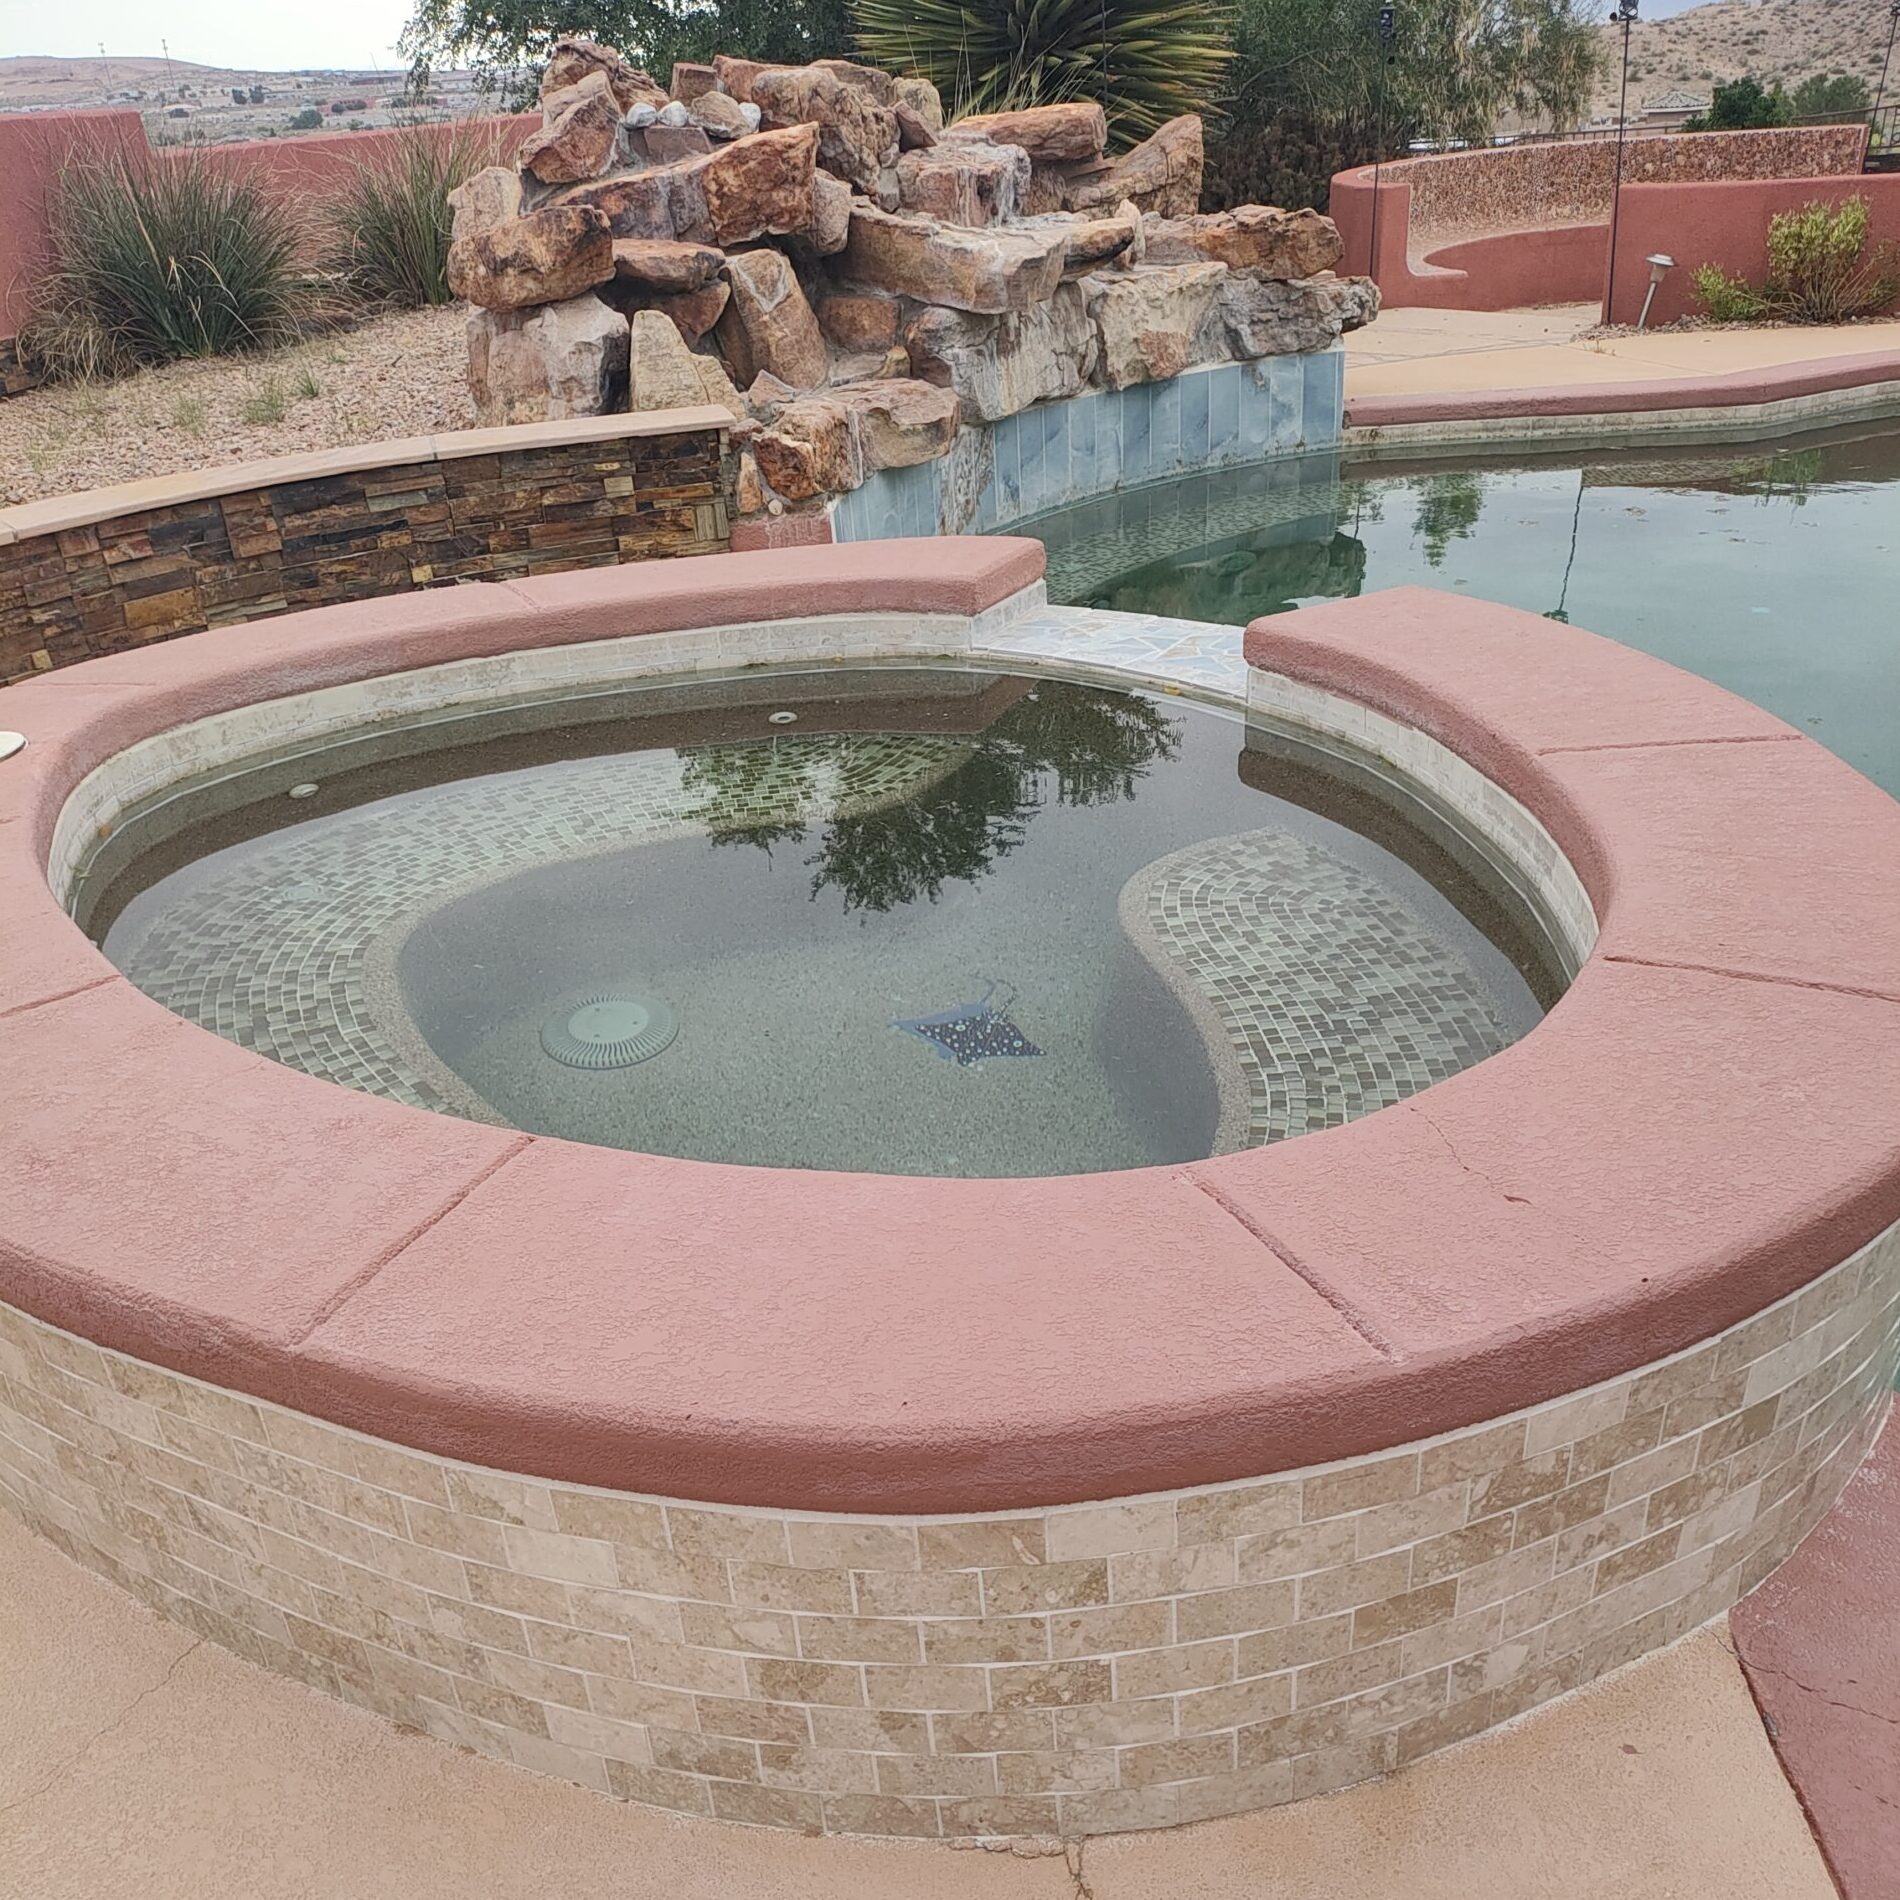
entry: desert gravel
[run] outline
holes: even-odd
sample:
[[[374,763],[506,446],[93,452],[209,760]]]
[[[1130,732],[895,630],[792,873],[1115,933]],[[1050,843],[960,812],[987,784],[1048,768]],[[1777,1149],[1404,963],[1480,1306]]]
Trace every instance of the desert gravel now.
[[[298,452],[459,429],[471,424],[465,381],[464,308],[390,314],[268,354],[178,363],[115,382],[40,388],[0,403],[0,505],[187,470],[217,467]]]

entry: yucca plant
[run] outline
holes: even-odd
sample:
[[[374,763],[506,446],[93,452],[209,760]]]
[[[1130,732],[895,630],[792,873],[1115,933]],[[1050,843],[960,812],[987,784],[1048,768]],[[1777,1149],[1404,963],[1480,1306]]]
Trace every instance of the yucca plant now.
[[[393,309],[447,304],[452,298],[446,275],[452,218],[447,197],[475,172],[500,161],[500,140],[491,130],[421,127],[353,166],[326,217],[329,234],[326,263],[348,295],[360,302]]]
[[[51,376],[69,378],[122,374],[140,366],[270,346],[296,333],[300,304],[295,265],[296,231],[288,212],[250,174],[199,149],[134,157],[110,153],[79,157],[65,168],[50,190],[48,204],[50,267],[24,340],[33,359]]]
[[[922,74],[938,86],[950,117],[1079,99],[1097,100],[1107,111],[1113,145],[1119,149],[1139,141],[1175,115],[1207,111],[1231,56],[1225,7],[1182,0],[852,0],[858,49],[870,62],[897,72]]]

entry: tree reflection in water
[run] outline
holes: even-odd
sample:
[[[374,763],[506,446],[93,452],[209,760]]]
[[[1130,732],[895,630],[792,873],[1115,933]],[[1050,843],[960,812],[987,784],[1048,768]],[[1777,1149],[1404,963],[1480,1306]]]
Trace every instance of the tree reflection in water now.
[[[1042,680],[981,733],[968,738],[919,737],[920,765],[930,747],[957,761],[944,771],[925,770],[894,798],[816,819],[826,769],[862,741],[842,735],[693,748],[683,753],[685,785],[709,796],[697,813],[717,845],[771,847],[817,836],[817,849],[805,861],[813,871],[812,896],[835,889],[847,908],[882,912],[924,899],[934,902],[948,883],[974,883],[1023,843],[1036,812],[1048,803],[1085,808],[1130,799],[1150,766],[1178,755],[1181,726],[1152,701],[1137,695],[1065,681]]]

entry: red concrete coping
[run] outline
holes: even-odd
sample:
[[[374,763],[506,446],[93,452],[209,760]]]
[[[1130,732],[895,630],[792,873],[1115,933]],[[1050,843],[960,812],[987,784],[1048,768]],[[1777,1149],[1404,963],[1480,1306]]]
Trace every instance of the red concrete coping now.
[[[135,738],[244,701],[475,653],[821,610],[979,611],[1040,574],[1035,542],[934,540],[794,550],[615,569],[307,613],[76,667],[0,694],[0,719],[35,742],[0,770],[0,1063],[8,1077],[9,1188],[0,1216],[0,1298],[109,1346],[396,1441],[518,1472],[715,1502],[863,1512],[976,1511],[1111,1497],[1263,1474],[1387,1448],[1566,1393],[1682,1349],[1804,1284],[1900,1216],[1900,880],[1900,808],[1805,737],[1712,686],[1587,634],[1501,607],[1408,589],[1258,623],[1246,636],[1253,663],[1350,694],[1432,732],[1539,812],[1582,873],[1604,921],[1598,949],[1544,1024],[1507,1051],[1401,1105],[1322,1135],[1188,1166],[1046,1180],[935,1180],[746,1168],[602,1150],[439,1118],[298,1075],[179,1021],[118,977],[58,908],[42,869],[56,810],[83,773]]]
[[[1344,420],[1348,427],[1365,428],[1521,417],[1634,414],[1708,408],[1744,407],[1900,381],[1900,351],[1888,349],[1702,376],[1640,378],[1628,381],[1486,390],[1434,392],[1349,398]]]

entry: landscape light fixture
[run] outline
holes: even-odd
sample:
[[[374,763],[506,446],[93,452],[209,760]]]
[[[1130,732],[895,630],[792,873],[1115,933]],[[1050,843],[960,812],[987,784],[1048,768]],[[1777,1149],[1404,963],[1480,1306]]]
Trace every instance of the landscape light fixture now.
[[[1627,130],[1627,103],[1631,28],[1637,21],[1639,0],[1619,0],[1610,17],[1622,30],[1621,79],[1613,185],[1612,219],[1610,224],[1608,278],[1602,315],[1605,322],[1613,322],[1616,269],[1616,252],[1620,215],[1620,195]]]
[[[1367,273],[1378,288],[1378,242],[1382,167],[1386,129],[1387,79],[1395,57],[1394,50],[1397,32],[1395,4],[1380,5],[1377,21],[1377,34],[1382,50],[1379,79],[1376,121],[1372,211]],[[1900,9],[1900,0],[1895,0],[1896,7]]]
[[[1650,265],[1650,282],[1643,304],[1637,327],[1639,331],[1646,327],[1656,291],[1667,272],[1675,267],[1675,260],[1667,254],[1657,253],[1650,255],[1645,261]]]

